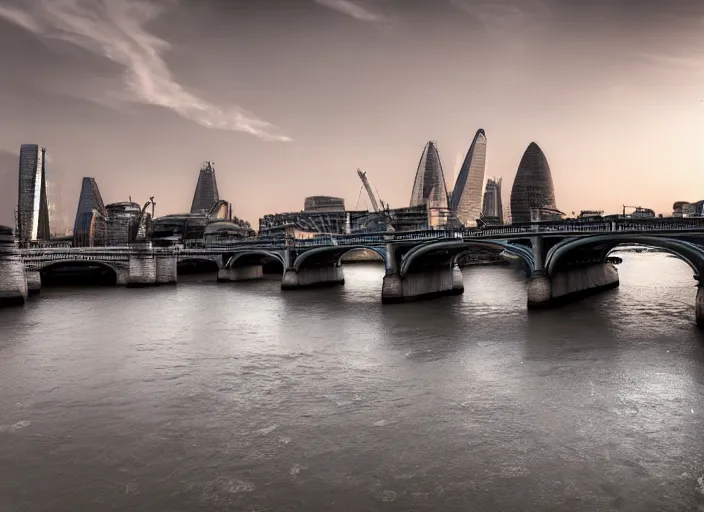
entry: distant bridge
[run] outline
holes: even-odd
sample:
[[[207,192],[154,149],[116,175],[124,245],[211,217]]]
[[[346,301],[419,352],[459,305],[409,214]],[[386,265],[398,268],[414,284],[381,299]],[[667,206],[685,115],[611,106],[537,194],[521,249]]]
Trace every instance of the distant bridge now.
[[[203,248],[153,248],[149,242],[118,248],[36,248],[21,250],[26,275],[31,276],[61,265],[86,263],[105,266],[115,272],[118,283],[132,286],[176,282],[178,264],[188,261],[207,261],[217,265],[219,281],[237,281],[261,278],[266,265],[279,266],[283,275],[282,289],[345,283],[340,261],[346,253],[355,249],[372,250],[383,258],[386,268],[382,290],[382,302],[400,302],[421,297],[462,293],[464,289],[461,273],[456,262],[461,254],[477,250],[499,252],[523,264],[528,278],[528,307],[547,307],[618,285],[618,274],[614,266],[606,261],[609,252],[622,244],[640,244],[660,248],[680,258],[691,267],[698,282],[704,274],[704,218],[668,218],[664,219],[620,219],[612,221],[547,223],[445,231],[435,230],[334,235],[317,234],[310,238],[263,238],[235,241],[220,240]],[[700,284],[696,302],[696,320],[704,324],[704,293]],[[30,277],[30,282],[36,282],[37,277]]]

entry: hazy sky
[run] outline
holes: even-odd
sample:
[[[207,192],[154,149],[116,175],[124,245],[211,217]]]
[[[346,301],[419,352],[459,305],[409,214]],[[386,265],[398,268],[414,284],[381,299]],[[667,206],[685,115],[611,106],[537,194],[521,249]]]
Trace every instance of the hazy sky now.
[[[0,0],[0,223],[10,223],[16,199],[16,155],[22,142],[46,146],[50,171],[56,183],[57,221],[72,225],[82,176],[95,176],[106,203],[132,198],[141,203],[154,194],[158,215],[189,210],[201,160],[215,161],[221,197],[233,202],[235,214],[255,223],[262,214],[302,209],[305,195],[324,194],[344,196],[349,208],[355,208],[361,185],[354,170],[363,168],[383,199],[393,207],[407,206],[418,160],[427,140],[437,140],[449,188],[477,128],[485,128],[488,140],[487,176],[504,177],[505,203],[522,153],[533,139],[544,149],[552,169],[558,207],[566,212],[593,207],[616,213],[623,203],[669,212],[674,201],[704,199],[704,2],[683,0]],[[358,207],[368,207],[363,195]]]

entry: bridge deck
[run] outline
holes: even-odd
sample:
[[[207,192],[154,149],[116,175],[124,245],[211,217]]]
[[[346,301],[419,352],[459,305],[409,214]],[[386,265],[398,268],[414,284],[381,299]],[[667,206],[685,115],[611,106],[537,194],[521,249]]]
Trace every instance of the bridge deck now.
[[[647,234],[661,236],[704,235],[704,218],[672,218],[639,220],[627,219],[608,222],[585,223],[577,222],[551,223],[532,225],[511,225],[478,229],[446,230],[431,230],[396,232],[384,232],[342,235],[336,234],[320,234],[313,238],[302,239],[284,238],[260,238],[210,244],[205,247],[192,247],[154,248],[155,251],[174,251],[180,255],[203,256],[215,256],[227,251],[251,248],[272,250],[301,249],[329,246],[358,246],[362,245],[381,246],[390,243],[419,243],[435,241],[466,240],[501,240],[506,241],[526,239],[537,236],[547,238],[585,237],[610,233],[626,234]],[[130,247],[103,247],[81,248],[57,247],[34,247],[21,250],[25,258],[55,259],[67,254],[84,260],[97,257],[112,258],[128,258],[131,252],[138,249]]]

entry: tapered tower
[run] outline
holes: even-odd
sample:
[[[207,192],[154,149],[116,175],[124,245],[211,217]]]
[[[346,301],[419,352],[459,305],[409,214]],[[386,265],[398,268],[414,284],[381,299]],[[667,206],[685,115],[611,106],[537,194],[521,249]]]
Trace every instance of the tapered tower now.
[[[205,161],[201,167],[192,203],[191,213],[197,213],[208,212],[219,200],[219,194],[215,174],[214,162]]]
[[[83,177],[82,184],[74,226],[74,246],[79,247],[87,247],[102,246],[106,245],[107,237],[107,212],[95,178],[87,177]]]
[[[451,211],[461,224],[467,226],[476,225],[476,220],[480,217],[482,210],[482,204],[483,186],[485,171],[487,139],[483,129],[479,129],[473,139],[459,172],[451,197]]]
[[[435,142],[431,141],[426,144],[420,159],[415,179],[410,202],[411,207],[426,204],[433,208],[448,208],[448,196],[443,172],[438,150]]]

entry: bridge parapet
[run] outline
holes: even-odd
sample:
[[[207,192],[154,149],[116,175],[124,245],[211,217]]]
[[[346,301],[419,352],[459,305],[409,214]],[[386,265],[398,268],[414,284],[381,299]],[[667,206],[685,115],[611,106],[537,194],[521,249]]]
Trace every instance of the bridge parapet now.
[[[661,232],[702,231],[704,227],[704,218],[669,218],[665,219],[645,219],[641,220],[629,219],[621,219],[608,222],[582,222],[566,221],[559,223],[544,223],[528,225],[508,225],[499,227],[481,228],[469,228],[461,230],[465,237],[501,237],[515,235],[521,235],[532,236],[549,233],[573,234],[578,235],[594,233],[593,234],[609,232]]]
[[[83,251],[75,249],[49,250],[43,249],[41,250],[28,250],[23,252],[23,257],[25,269],[35,271],[41,270],[45,267],[60,262],[89,262],[91,261],[100,262],[121,263],[126,264],[129,262],[130,254],[129,250],[105,251],[107,250],[95,251]]]
[[[635,222],[626,220],[617,222],[613,231],[639,231],[637,232],[648,231],[650,232],[657,231],[669,232],[674,231],[701,231],[704,227],[704,218],[688,218],[680,219],[674,218],[672,219],[660,219],[655,222]]]

